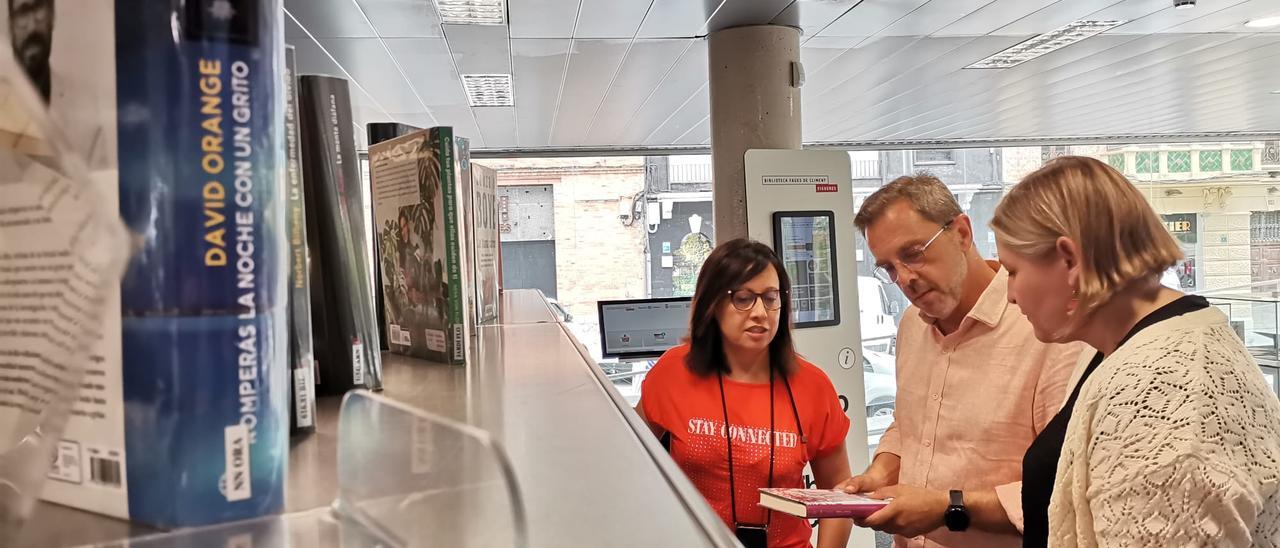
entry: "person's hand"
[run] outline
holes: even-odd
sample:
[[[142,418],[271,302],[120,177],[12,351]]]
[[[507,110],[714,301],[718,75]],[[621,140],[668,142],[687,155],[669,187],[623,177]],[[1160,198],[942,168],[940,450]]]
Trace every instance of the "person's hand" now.
[[[878,489],[868,495],[872,498],[881,499],[893,499],[886,507],[863,519],[854,519],[854,523],[859,526],[906,537],[912,537],[928,533],[944,525],[944,514],[949,505],[949,497],[947,492],[905,485],[893,485]]]
[[[889,485],[889,481],[877,475],[865,473],[847,479],[837,484],[833,489],[853,494],[867,493],[881,489]]]

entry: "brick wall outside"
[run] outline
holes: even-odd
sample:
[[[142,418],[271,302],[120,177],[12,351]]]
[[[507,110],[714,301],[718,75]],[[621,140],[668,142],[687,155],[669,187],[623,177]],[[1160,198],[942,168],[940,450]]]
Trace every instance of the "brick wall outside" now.
[[[558,300],[574,318],[575,323],[595,324],[597,300],[609,299],[645,298],[647,289],[644,251],[645,227],[642,219],[627,226],[619,219],[620,201],[629,205],[634,196],[644,188],[644,157],[603,157],[599,158],[536,158],[513,160],[476,159],[477,163],[498,169],[498,185],[551,185],[553,189],[557,288]]]

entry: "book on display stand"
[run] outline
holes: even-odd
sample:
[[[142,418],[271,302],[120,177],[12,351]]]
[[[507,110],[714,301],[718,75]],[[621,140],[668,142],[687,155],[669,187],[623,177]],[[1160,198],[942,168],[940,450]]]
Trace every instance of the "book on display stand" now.
[[[367,142],[369,146],[420,130],[416,127],[394,122],[375,122],[366,124],[367,134]],[[386,328],[384,297],[382,283],[374,283],[374,305],[381,350],[389,350]],[[374,281],[381,280],[381,251],[375,236],[374,255],[373,274]],[[372,181],[370,181],[370,196],[372,196]],[[376,225],[373,229],[373,234],[377,233]]]
[[[370,146],[370,170],[374,193],[374,213],[377,223],[388,342],[391,352],[443,363],[464,364],[469,340],[475,324],[475,295],[471,288],[474,271],[467,254],[467,241],[470,222],[466,207],[470,204],[470,163],[465,139],[457,138],[451,127],[438,127],[424,130]]]
[[[289,323],[289,344],[291,371],[290,385],[291,433],[303,434],[315,431],[315,366],[314,362],[309,269],[310,260],[306,235],[306,213],[302,187],[297,112],[298,105],[295,49],[287,45],[283,76],[286,107],[285,116],[287,228],[289,247],[289,287],[288,291]]]
[[[317,362],[317,392],[323,395],[340,395],[355,387],[380,389],[382,381],[380,347],[365,256],[364,216],[368,206],[364,199],[354,141],[349,85],[345,79],[316,75],[299,76],[299,114],[304,186],[306,203],[308,246],[312,254],[311,271],[313,327]]]
[[[277,513],[283,509],[289,430],[288,381],[287,245],[285,224],[283,58],[282,5],[274,0],[194,0],[183,3],[119,0],[112,2],[44,2],[8,11],[15,52],[88,172],[106,206],[116,211],[133,236],[133,253],[121,282],[111,289],[101,336],[92,345],[90,363],[41,496],[55,503],[164,528],[205,525]]]

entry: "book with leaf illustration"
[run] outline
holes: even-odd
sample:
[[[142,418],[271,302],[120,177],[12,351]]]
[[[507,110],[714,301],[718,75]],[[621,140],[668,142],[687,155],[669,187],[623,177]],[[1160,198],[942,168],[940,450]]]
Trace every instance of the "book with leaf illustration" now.
[[[467,258],[465,204],[463,199],[465,168],[470,167],[465,140],[454,136],[452,128],[439,126],[369,146],[370,170],[383,291],[388,345],[391,352],[443,363],[464,364],[467,343],[474,320],[474,297],[469,290],[472,271]]]

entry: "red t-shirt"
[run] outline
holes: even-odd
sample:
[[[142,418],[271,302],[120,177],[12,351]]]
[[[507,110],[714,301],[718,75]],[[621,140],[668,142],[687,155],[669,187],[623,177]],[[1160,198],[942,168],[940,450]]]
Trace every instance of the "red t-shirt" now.
[[[642,387],[641,407],[646,419],[671,433],[671,456],[725,522],[732,530],[728,456],[720,391],[716,375],[700,377],[692,373],[684,363],[690,347],[686,344],[669,349],[647,374]],[[829,454],[843,445],[851,422],[844,412],[831,381],[821,369],[797,357],[795,370],[789,378],[796,407],[807,443],[802,443],[784,382],[774,381],[773,401],[775,438],[773,487],[803,488],[802,470],[811,459]],[[758,488],[767,487],[770,463],[770,392],[768,383],[752,384],[725,379],[723,384],[729,422],[733,431],[733,464],[738,521],[747,524],[765,524],[767,511],[759,506]],[[807,520],[773,511],[768,534],[769,547],[808,547],[812,529]]]

